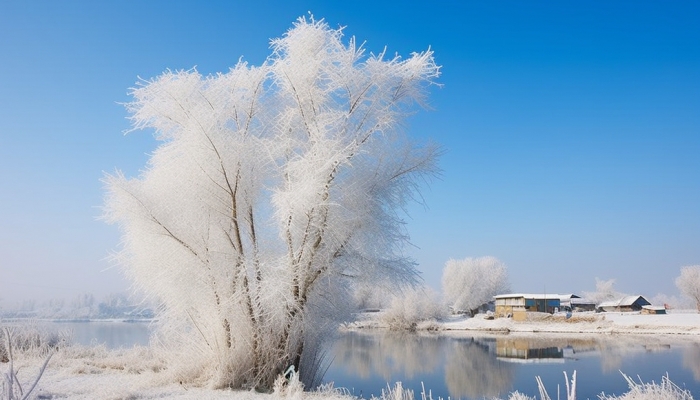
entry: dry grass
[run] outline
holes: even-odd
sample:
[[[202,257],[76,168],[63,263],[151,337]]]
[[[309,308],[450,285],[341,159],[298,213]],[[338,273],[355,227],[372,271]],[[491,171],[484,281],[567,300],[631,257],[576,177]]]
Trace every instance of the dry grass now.
[[[14,339],[15,336],[10,328],[5,327],[3,330],[4,355],[6,356],[8,366],[6,371],[3,375],[3,379],[0,385],[0,398],[4,400],[24,400],[29,398],[43,374],[53,354],[52,347],[48,346],[46,341],[42,341],[40,336],[32,335],[25,337],[21,335],[17,335],[18,339]],[[19,350],[27,351],[47,348],[48,353],[36,376],[30,381],[22,385],[17,375],[17,371],[14,366],[14,354],[15,342],[20,345]],[[25,394],[25,387],[27,389]]]
[[[563,314],[554,314],[531,312],[527,312],[527,322],[532,322],[564,323],[572,324],[583,323],[591,323],[600,322],[606,318],[602,315],[590,313],[572,313],[568,316]]]
[[[10,342],[12,349],[15,353],[21,353],[25,355],[37,356],[42,358],[60,348],[71,344],[71,336],[68,331],[52,332],[43,329],[36,324],[28,324],[24,323],[16,326],[6,324],[0,325],[0,363],[7,363],[9,360],[9,354],[7,346],[7,335],[10,334]]]
[[[627,375],[623,374],[629,385],[630,391],[619,396],[601,394],[598,396],[599,400],[693,400],[692,394],[687,390],[682,389],[672,382],[667,375],[663,377],[661,383],[650,382],[652,383],[636,382]],[[378,398],[373,398],[373,400],[414,400],[414,393],[410,390],[404,389],[399,381],[395,386],[382,391],[382,395]],[[564,371],[565,380],[566,400],[576,400],[576,370],[570,379]],[[540,378],[537,376],[537,382],[540,395],[539,400],[552,400]],[[516,391],[510,394],[507,400],[538,400],[537,396],[531,397],[523,394]],[[433,400],[432,394],[423,388],[421,395],[421,400]],[[441,396],[434,400],[444,400]]]

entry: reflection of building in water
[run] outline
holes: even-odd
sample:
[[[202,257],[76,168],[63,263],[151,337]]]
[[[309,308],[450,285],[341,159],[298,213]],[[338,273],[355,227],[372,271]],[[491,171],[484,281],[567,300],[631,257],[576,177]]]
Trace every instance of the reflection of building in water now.
[[[652,344],[645,344],[643,345],[644,349],[648,352],[652,352],[667,351],[671,349],[671,345],[666,343],[656,343]]]
[[[487,339],[466,338],[451,340],[451,346],[446,350],[447,357],[445,368],[445,382],[450,398],[467,398],[472,399],[503,398],[512,388],[516,369],[514,365],[499,362],[494,355],[495,340]]]
[[[564,350],[556,346],[544,347],[534,347],[531,342],[526,340],[514,339],[499,339],[496,340],[496,356],[502,359],[523,360],[536,360],[563,361],[564,357]]]

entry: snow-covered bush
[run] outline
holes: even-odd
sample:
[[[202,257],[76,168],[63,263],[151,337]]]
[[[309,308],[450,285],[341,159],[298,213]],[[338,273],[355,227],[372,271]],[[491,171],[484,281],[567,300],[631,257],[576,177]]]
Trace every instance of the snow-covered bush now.
[[[602,280],[596,277],[595,279],[596,283],[596,292],[583,292],[583,297],[595,303],[596,305],[601,303],[601,302],[619,299],[626,296],[626,293],[618,292],[615,288],[616,279]]]
[[[493,300],[493,296],[507,292],[510,288],[506,266],[496,258],[488,256],[477,258],[467,258],[460,260],[451,259],[447,261],[443,270],[442,284],[445,301],[453,313],[467,312],[473,315],[483,305]]]
[[[691,266],[686,266],[681,269],[681,274],[675,280],[676,285],[682,294],[692,300],[695,304],[696,309],[700,312],[700,265],[695,265]]]
[[[166,346],[171,365],[181,380],[211,383],[214,387],[251,388],[270,391],[277,376],[293,364],[306,388],[310,388],[321,344],[337,327],[338,319],[351,303],[348,280],[378,281],[387,279],[399,285],[415,281],[415,264],[401,254],[408,238],[399,211],[412,198],[423,179],[435,172],[438,150],[433,146],[415,146],[397,128],[403,116],[424,99],[425,90],[440,73],[431,52],[415,53],[405,60],[382,53],[368,56],[353,38],[344,45],[341,29],[332,29],[323,21],[301,19],[281,38],[272,40],[272,55],[258,68],[241,62],[227,72],[203,78],[196,70],[168,72],[132,90],[134,101],[127,105],[135,129],[152,129],[162,144],[152,155],[147,170],[132,180],[118,172],[105,178],[107,193],[104,219],[121,227],[123,248],[116,257],[139,290],[160,302],[158,339]]]
[[[691,310],[696,308],[696,303],[689,298],[684,296],[680,297],[666,294],[662,293],[657,293],[656,295],[648,299],[652,304],[657,305],[663,305],[669,310]]]
[[[425,324],[424,329],[431,329],[430,321],[438,320],[444,318],[446,314],[446,310],[443,304],[439,301],[438,296],[432,289],[424,287],[416,287],[414,288],[407,288],[392,298],[390,307],[383,312],[380,317],[380,321],[392,330],[404,330],[413,331],[420,328],[421,323]]]
[[[358,284],[353,286],[353,297],[356,307],[359,311],[372,310],[376,310],[384,308],[388,306],[392,299],[390,292],[386,287],[379,286],[376,284]]]

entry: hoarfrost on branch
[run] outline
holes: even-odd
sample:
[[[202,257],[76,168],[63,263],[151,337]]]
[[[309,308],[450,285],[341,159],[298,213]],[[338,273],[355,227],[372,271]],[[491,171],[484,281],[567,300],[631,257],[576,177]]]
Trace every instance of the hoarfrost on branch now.
[[[492,300],[495,295],[502,294],[510,290],[510,285],[508,279],[507,269],[504,263],[494,257],[487,256],[478,258],[467,258],[460,260],[451,259],[447,261],[443,270],[442,283],[445,300],[453,312],[468,312],[473,315],[484,304]]]
[[[377,282],[387,279],[397,284],[416,280],[415,264],[401,252],[407,241],[401,210],[415,195],[423,180],[436,172],[437,147],[430,145],[416,146],[400,133],[399,123],[415,104],[423,104],[426,89],[440,75],[430,50],[405,58],[369,54],[352,39],[344,45],[341,29],[330,29],[325,22],[300,18],[283,37],[271,41],[272,55],[259,67],[240,62],[228,72],[204,77],[196,71],[168,71],[153,80],[144,81],[131,92],[134,100],[127,105],[135,129],[153,130],[161,143],[138,178],[128,178],[119,172],[106,176],[105,220],[118,224],[122,232],[122,249],[116,256],[137,287],[160,301],[158,339],[167,348],[171,366],[180,381],[207,382],[217,387],[270,389],[276,377],[293,364],[307,386],[313,384],[319,367],[320,343],[336,325],[349,301],[346,280]]]
[[[694,301],[698,311],[700,311],[700,265],[694,265],[692,266],[686,266],[681,268],[680,276],[677,277],[675,282],[677,287],[683,295],[688,297]]]

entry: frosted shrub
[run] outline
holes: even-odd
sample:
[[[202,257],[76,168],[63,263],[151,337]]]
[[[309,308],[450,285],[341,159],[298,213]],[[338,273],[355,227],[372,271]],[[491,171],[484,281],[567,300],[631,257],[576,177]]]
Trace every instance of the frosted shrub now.
[[[620,292],[618,292],[615,288],[616,279],[602,280],[596,277],[595,279],[596,283],[596,292],[584,292],[583,295],[585,298],[597,304],[602,302],[621,298],[627,295]]]
[[[685,266],[681,268],[680,276],[677,277],[675,281],[676,285],[682,294],[693,301],[697,310],[700,311],[700,265],[695,265],[691,266]]]
[[[275,397],[283,398],[293,400],[299,400],[303,399],[304,387],[302,383],[300,382],[298,374],[291,370],[291,367],[286,374],[280,375],[276,379],[273,388],[273,392],[276,396]]]
[[[360,311],[381,309],[389,305],[392,297],[387,288],[377,285],[375,281],[373,284],[367,285],[359,285],[353,288],[353,296],[356,308]]]
[[[179,381],[208,382],[216,387],[251,388],[269,391],[278,375],[292,364],[309,390],[319,364],[319,348],[352,302],[348,289],[350,280],[369,282],[387,279],[401,285],[415,280],[415,264],[401,254],[408,239],[399,210],[415,196],[419,183],[435,172],[436,147],[414,145],[396,129],[404,115],[424,99],[425,90],[440,73],[430,50],[405,59],[369,54],[352,39],[344,45],[341,30],[330,29],[324,21],[299,19],[292,29],[272,43],[272,55],[257,68],[241,62],[226,73],[203,77],[196,70],[168,72],[133,89],[134,101],[127,105],[135,129],[151,129],[161,144],[152,155],[146,170],[133,180],[118,172],[105,178],[107,191],[104,219],[121,227],[123,248],[115,257],[138,288],[160,303],[158,338]]]
[[[438,299],[437,295],[432,289],[423,287],[417,287],[404,289],[401,293],[393,297],[390,307],[381,314],[380,321],[386,325],[392,330],[403,330],[416,331],[421,323],[426,323],[432,320],[438,320],[443,318],[446,314],[444,306]]]
[[[502,294],[510,290],[506,265],[496,258],[488,256],[477,258],[467,258],[460,260],[451,259],[447,261],[443,270],[442,284],[445,301],[453,313],[466,312],[473,316],[482,305],[492,300],[495,295]]]

